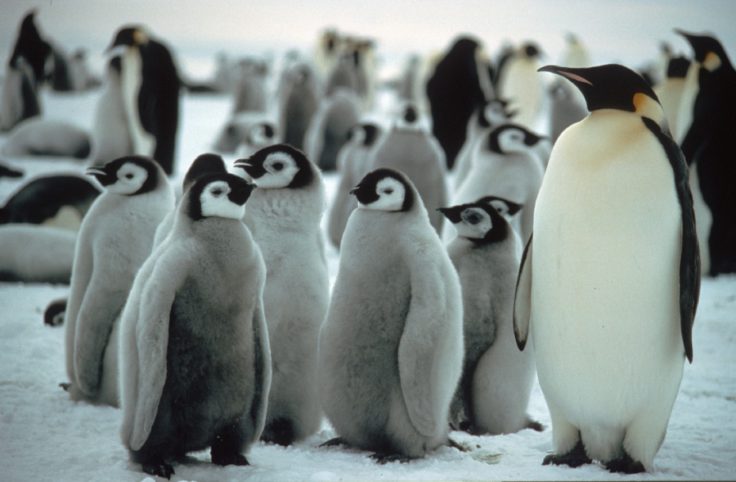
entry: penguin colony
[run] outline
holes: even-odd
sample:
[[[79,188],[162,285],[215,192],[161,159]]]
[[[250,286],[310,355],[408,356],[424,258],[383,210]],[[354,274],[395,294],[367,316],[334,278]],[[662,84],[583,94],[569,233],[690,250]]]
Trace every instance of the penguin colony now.
[[[26,183],[2,207],[0,274],[4,280],[70,282],[70,298],[52,301],[44,321],[51,326],[64,324],[67,380],[62,385],[72,399],[121,407],[123,415],[121,438],[131,460],[147,473],[169,478],[186,453],[209,448],[214,465],[249,465],[245,453],[258,441],[290,446],[316,433],[325,418],[338,435],[324,444],[368,450],[378,463],[413,460],[452,442],[450,429],[477,435],[547,429],[526,415],[535,369],[551,415],[553,451],[541,463],[575,467],[596,461],[614,473],[653,471],[687,360],[693,361],[692,332],[703,262],[708,275],[736,272],[734,169],[728,135],[733,129],[735,72],[723,46],[712,36],[678,31],[694,49],[692,59],[666,52],[668,66],[654,87],[632,70],[617,64],[592,66],[582,41],[570,33],[562,65],[540,66],[541,49],[532,42],[506,47],[491,62],[477,39],[461,36],[428,67],[414,54],[400,78],[382,86],[375,81],[375,41],[328,29],[321,34],[313,58],[290,52],[271,90],[272,64],[252,57],[233,62],[221,56],[215,80],[196,86],[180,79],[171,51],[140,25],[124,26],[113,35],[92,134],[86,137],[42,121],[37,89],[46,82],[60,90],[95,85],[78,57],[75,66],[38,31],[32,11],[23,19],[3,82],[0,128],[12,133],[4,147],[9,156],[43,154],[84,157],[102,192],[77,176],[41,177]],[[234,107],[212,149],[192,161],[176,201],[173,186],[179,88],[231,95]],[[322,216],[330,242],[341,253],[334,287],[329,287]],[[539,126],[543,103],[549,102],[551,151]],[[387,111],[378,109],[377,91],[393,88],[396,101]],[[339,178],[334,198],[326,197],[323,171]],[[2,176],[24,177],[14,164],[2,165]],[[703,233],[700,210],[713,224]],[[547,89],[542,71],[557,75]],[[229,167],[220,153],[239,157]],[[49,145],[34,152],[38,135]]]

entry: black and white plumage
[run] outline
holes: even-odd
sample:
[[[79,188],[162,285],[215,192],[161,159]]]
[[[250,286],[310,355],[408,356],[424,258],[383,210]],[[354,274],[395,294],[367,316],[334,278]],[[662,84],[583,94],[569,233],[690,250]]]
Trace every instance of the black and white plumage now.
[[[82,399],[118,406],[117,346],[118,320],[136,273],[150,253],[156,227],[174,203],[174,193],[161,167],[154,161],[148,158],[133,156],[113,160],[101,168],[89,168],[87,173],[96,177],[106,190],[94,202],[84,218],[78,234],[70,292],[66,314],[66,366],[70,384],[68,390],[73,399]]]
[[[463,374],[451,408],[450,421],[453,427],[477,434],[498,434],[515,432],[529,426],[539,428],[539,424],[531,422],[526,413],[534,376],[534,360],[532,351],[521,352],[517,349],[513,332],[513,303],[515,283],[522,249],[519,237],[510,225],[506,216],[513,217],[521,207],[500,197],[440,209],[459,234],[448,246],[448,253],[458,273],[462,288],[464,325],[463,329],[465,350]]]
[[[510,108],[517,111],[514,121],[530,129],[535,128],[544,100],[545,91],[542,83],[536,72],[539,67],[539,59],[543,53],[534,42],[524,42],[517,48],[505,62],[499,76],[497,91],[498,95],[510,102]]]
[[[563,132],[555,145],[536,204],[533,235],[525,250],[517,284],[514,318],[516,340],[522,350],[531,331],[540,385],[550,410],[553,428],[554,453],[543,462],[578,466],[599,459],[610,471],[631,473],[649,470],[662,442],[682,376],[684,359],[692,359],[692,328],[700,285],[698,246],[687,169],[682,153],[663,128],[664,114],[651,87],[637,74],[623,66],[611,64],[582,69],[548,66],[541,69],[568,78],[584,95],[590,115]]]
[[[321,418],[317,377],[317,347],[319,332],[327,310],[329,295],[329,281],[322,233],[320,224],[326,205],[324,182],[318,168],[299,150],[284,144],[278,144],[259,151],[249,158],[236,161],[234,167],[243,169],[246,175],[258,186],[249,200],[244,219],[261,251],[266,265],[267,277],[264,295],[264,306],[269,333],[272,358],[273,376],[266,425],[262,436],[265,441],[286,445],[302,440],[318,430]]]
[[[370,169],[371,155],[382,137],[382,129],[378,124],[371,122],[362,122],[351,129],[348,136],[348,141],[341,149],[338,155],[337,168],[339,175],[339,182],[328,211],[327,230],[329,239],[335,247],[339,247],[348,218],[357,205],[354,197],[350,195],[350,191]]]
[[[121,398],[123,413],[121,436],[133,462],[140,463],[144,472],[166,477],[174,473],[171,462],[191,451],[211,448],[212,462],[219,465],[248,465],[243,453],[260,435],[264,423],[271,376],[270,353],[262,299],[266,271],[260,251],[241,219],[253,186],[233,174],[213,173],[198,178],[187,191],[179,204],[172,235],[151,254],[136,276],[121,322]]]
[[[419,457],[447,442],[449,406],[462,370],[462,304],[459,280],[450,260],[430,223],[420,196],[408,177],[394,170],[378,169],[367,174],[353,191],[361,206],[351,214],[342,240],[340,263],[327,317],[321,332],[319,348],[322,404],[328,418],[341,440],[348,445],[377,452],[379,460],[394,456],[401,458]]]
[[[172,174],[174,170],[176,139],[178,127],[180,80],[173,57],[167,46],[152,37],[140,26],[125,26],[117,31],[108,50],[119,49],[121,53],[122,73],[121,83],[124,105],[128,127],[133,143],[134,151],[137,155],[149,156],[159,162],[167,174]]]

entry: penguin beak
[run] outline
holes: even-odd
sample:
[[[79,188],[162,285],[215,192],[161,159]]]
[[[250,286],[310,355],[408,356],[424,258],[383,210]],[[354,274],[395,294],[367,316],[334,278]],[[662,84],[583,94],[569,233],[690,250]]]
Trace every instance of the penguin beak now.
[[[564,77],[568,79],[578,86],[583,85],[593,86],[592,82],[583,76],[579,69],[563,67],[552,65],[549,65],[539,68],[537,72],[548,72],[556,74]]]
[[[95,177],[106,176],[107,174],[103,169],[94,167],[89,167],[85,172],[86,175],[94,176]]]
[[[85,172],[86,175],[94,176],[99,183],[104,186],[110,185],[115,181],[115,177],[107,173],[104,169],[97,167],[89,167]]]

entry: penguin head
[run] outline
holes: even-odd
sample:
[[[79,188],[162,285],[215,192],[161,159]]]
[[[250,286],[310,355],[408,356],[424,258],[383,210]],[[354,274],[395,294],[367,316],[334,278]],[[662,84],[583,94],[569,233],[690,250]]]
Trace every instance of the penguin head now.
[[[234,167],[241,169],[261,189],[299,188],[308,186],[314,178],[314,167],[303,152],[287,144],[277,144],[262,149],[253,154],[250,158],[235,160]]]
[[[245,204],[255,186],[235,175],[226,173],[207,173],[196,179],[187,192],[188,199],[187,214],[194,222],[211,217],[227,218],[241,220],[245,212]]]
[[[711,72],[717,70],[723,65],[730,66],[730,61],[721,43],[714,37],[707,35],[697,35],[677,29],[674,31],[684,37],[690,44],[694,52],[695,61],[703,66],[707,70]]]
[[[365,122],[353,126],[348,132],[347,137],[347,141],[352,144],[357,146],[370,147],[374,144],[380,133],[380,128],[377,124],[369,122]]]
[[[529,41],[522,44],[519,48],[520,55],[528,59],[537,59],[542,56],[542,52],[536,43]]]
[[[544,137],[534,133],[522,126],[517,124],[508,123],[499,126],[494,129],[488,134],[487,141],[487,147],[490,151],[501,154],[529,152],[537,143],[541,141]]]
[[[417,130],[421,129],[419,112],[416,105],[410,102],[405,102],[401,107],[395,121],[395,126],[397,129],[408,130]]]
[[[142,27],[138,25],[128,25],[120,28],[116,33],[110,45],[108,46],[107,51],[110,52],[119,47],[139,47],[148,43],[149,39],[148,35]]]
[[[608,64],[587,68],[573,68],[550,65],[540,68],[539,72],[550,72],[566,78],[572,82],[582,93],[586,101],[588,110],[592,112],[603,109],[612,109],[635,113],[643,117],[648,117],[658,123],[663,121],[664,115],[658,98],[649,84],[639,74],[619,64]]]
[[[382,211],[396,212],[409,211],[414,203],[414,191],[408,179],[401,173],[392,169],[380,168],[366,174],[356,187],[349,192],[356,197],[360,208]]]
[[[689,69],[691,63],[689,59],[683,56],[676,56],[670,58],[667,65],[667,71],[666,76],[669,78],[685,78]]]
[[[193,161],[183,179],[183,191],[185,191],[201,176],[211,173],[226,173],[227,171],[224,161],[221,156],[211,153],[206,153],[200,155]]]
[[[473,203],[463,204],[446,208],[440,208],[438,209],[453,225],[456,230],[459,237],[466,238],[476,243],[491,243],[503,240],[507,237],[509,228],[508,223],[500,213],[490,204],[479,200]]]
[[[479,125],[485,128],[505,123],[516,115],[517,111],[509,110],[508,111],[509,101],[498,98],[488,101],[479,107],[479,112],[478,121]]]
[[[87,169],[86,174],[94,176],[101,185],[105,187],[107,191],[122,195],[136,195],[145,193],[155,189],[163,172],[158,164],[152,159],[141,156],[126,156],[109,162],[101,167],[91,167]]]
[[[260,148],[273,144],[275,140],[276,131],[273,123],[264,121],[256,123],[249,127],[246,136],[246,143],[250,146]]]
[[[522,209],[522,205],[501,197],[490,195],[489,196],[485,196],[477,200],[476,202],[490,205],[509,222],[513,219],[518,212]]]

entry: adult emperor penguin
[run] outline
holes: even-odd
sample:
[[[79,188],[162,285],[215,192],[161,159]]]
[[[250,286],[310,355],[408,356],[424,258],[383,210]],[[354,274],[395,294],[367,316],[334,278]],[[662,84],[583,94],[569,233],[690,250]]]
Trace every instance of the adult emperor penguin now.
[[[269,344],[262,300],[266,271],[260,251],[242,220],[245,203],[254,187],[233,174],[212,173],[198,178],[180,201],[172,236],[156,249],[143,265],[136,278],[122,316],[120,363],[123,418],[121,436],[133,462],[140,463],[144,472],[169,478],[173,472],[172,459],[183,457],[187,452],[211,448],[212,463],[219,465],[248,465],[248,461],[242,453],[260,436],[264,423],[271,376]]]
[[[328,211],[327,230],[328,236],[333,245],[339,248],[342,237],[348,218],[357,205],[354,197],[350,195],[350,191],[370,169],[369,164],[373,150],[378,144],[383,131],[378,124],[371,122],[362,122],[351,129],[348,135],[348,141],[341,149],[338,155],[337,168],[340,178]]]
[[[477,40],[467,37],[460,37],[453,44],[445,56],[437,63],[426,84],[426,92],[431,111],[432,121],[432,132],[439,142],[445,153],[447,167],[451,169],[466,137],[466,127],[469,119],[475,109],[487,99],[480,79],[482,67],[478,59],[480,45]]]
[[[323,409],[339,437],[336,441],[374,452],[379,461],[420,457],[447,442],[449,406],[462,371],[462,302],[458,277],[446,252],[430,223],[418,192],[407,176],[391,169],[378,169],[367,174],[353,191],[360,204],[349,219],[342,241],[340,263],[326,320],[321,332],[319,347],[320,388]]]
[[[700,286],[698,249],[687,168],[682,154],[663,126],[664,114],[653,90],[641,77],[624,66],[612,64],[580,69],[552,66],[539,69],[568,78],[584,94],[590,115],[566,130],[556,142],[537,201],[533,237],[526,246],[517,283],[514,319],[516,341],[523,350],[531,329],[539,379],[552,419],[554,453],[543,460],[545,464],[565,464],[574,467],[597,459],[613,472],[634,473],[653,469],[653,459],[662,442],[682,376],[684,359],[692,360],[692,327]]]
[[[499,210],[506,212],[516,212],[519,206],[499,198],[439,209],[459,234],[448,246],[448,253],[457,271],[462,288],[465,350],[463,374],[451,408],[450,421],[453,427],[477,434],[498,434],[515,432],[527,427],[541,428],[539,424],[530,420],[526,413],[534,376],[534,362],[532,350],[521,352],[517,349],[513,332],[513,295],[522,249],[519,237]]]
[[[151,157],[160,163],[166,173],[170,175],[174,172],[175,149],[178,125],[180,80],[172,54],[166,46],[153,38],[140,26],[128,25],[118,30],[108,50],[119,48],[122,52],[122,74],[121,83],[124,105],[130,133],[136,154]]]
[[[453,204],[472,202],[484,196],[491,195],[499,196],[526,207],[512,223],[523,242],[527,241],[533,228],[534,205],[544,174],[541,164],[533,149],[544,139],[519,124],[507,123],[499,126],[490,132],[476,148],[472,156],[472,163],[466,178],[455,194]]]
[[[321,420],[317,374],[317,348],[319,332],[327,310],[329,295],[329,281],[323,239],[320,224],[326,206],[324,182],[318,169],[302,152],[286,144],[278,144],[259,151],[249,158],[236,161],[234,167],[243,169],[258,187],[249,199],[244,221],[261,249],[266,266],[267,277],[263,300],[271,347],[273,376],[266,423],[262,438],[266,441],[284,445],[304,439],[318,430]]]
[[[733,133],[736,129],[736,89],[736,73],[723,46],[716,38],[705,35],[696,35],[678,31],[692,46],[695,57],[687,77],[697,77],[697,92],[692,103],[692,122],[678,119],[685,134],[681,142],[682,151],[688,163],[695,163],[700,190],[704,201],[712,214],[712,223],[708,240],[710,259],[710,275],[736,273],[736,225],[733,221],[736,210],[736,191],[732,187],[736,181],[736,165],[733,144]],[[687,99],[683,98],[681,105],[684,110],[688,107]]]
[[[664,110],[670,131],[674,135],[679,132],[678,123],[679,109],[683,92],[685,88],[687,74],[691,63],[690,60],[683,56],[677,56],[670,59],[667,66],[665,79],[654,88]]]
[[[539,58],[542,54],[538,46],[533,42],[525,42],[516,49],[505,65],[500,74],[498,89],[498,95],[510,101],[510,107],[518,111],[514,121],[530,128],[535,128],[544,100],[544,88],[536,72],[539,65]]]
[[[161,167],[149,158],[130,156],[111,161],[102,168],[89,168],[87,173],[94,176],[105,188],[105,192],[97,198],[83,220],[78,235],[65,321],[66,329],[66,365],[69,382],[67,389],[74,400],[81,399],[118,406],[117,344],[118,320],[137,271],[150,253],[156,227],[168,211],[173,210],[174,194]]]
[[[413,104],[407,103],[391,128],[382,138],[370,157],[370,168],[392,168],[400,171],[409,177],[422,199],[424,205],[430,209],[429,218],[432,225],[439,234],[442,228],[443,216],[435,209],[447,204],[449,195],[447,183],[447,170],[443,151],[438,141],[424,126],[417,110]]]

